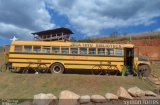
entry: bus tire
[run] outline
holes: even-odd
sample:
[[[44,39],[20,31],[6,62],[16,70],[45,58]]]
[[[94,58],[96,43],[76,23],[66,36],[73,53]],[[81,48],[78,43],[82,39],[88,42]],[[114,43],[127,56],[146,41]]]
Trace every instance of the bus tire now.
[[[138,68],[138,75],[144,77],[148,77],[150,75],[151,71],[151,70],[149,66],[150,65],[139,65]]]
[[[54,63],[51,67],[51,73],[54,74],[62,74],[63,73],[65,69],[63,65],[64,64],[58,63]]]

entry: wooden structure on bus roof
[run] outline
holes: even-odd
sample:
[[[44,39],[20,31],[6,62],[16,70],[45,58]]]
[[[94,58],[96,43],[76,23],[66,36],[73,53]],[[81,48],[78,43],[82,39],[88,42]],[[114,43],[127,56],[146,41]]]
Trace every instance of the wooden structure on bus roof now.
[[[40,31],[41,32],[31,33],[34,35],[34,39],[36,40],[43,41],[58,41],[56,40],[61,41],[66,41],[70,40],[70,35],[74,33],[70,30],[70,29],[62,27],[60,28],[50,30]]]

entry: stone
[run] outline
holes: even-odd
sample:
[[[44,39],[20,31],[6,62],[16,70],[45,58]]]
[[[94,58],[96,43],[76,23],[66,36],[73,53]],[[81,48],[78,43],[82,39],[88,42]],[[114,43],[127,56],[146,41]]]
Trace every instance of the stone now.
[[[145,95],[145,91],[144,91],[137,87],[133,87],[128,89],[128,93],[129,93],[134,97],[144,97]]]
[[[94,103],[90,102],[89,103],[79,104],[80,105],[96,105]]]
[[[118,99],[118,96],[114,94],[110,93],[106,93],[105,96],[106,99],[109,100],[114,100]]]
[[[129,94],[125,88],[121,87],[120,86],[117,92],[117,96],[120,98],[118,99],[133,99],[133,97]]]
[[[97,103],[102,103],[106,102],[106,101],[105,97],[104,97],[100,95],[92,95],[91,97],[91,101]]]
[[[159,99],[160,101],[160,95],[157,95],[157,99]]]
[[[148,90],[149,91],[145,91],[145,96],[152,96],[157,97],[157,94],[153,92]]]
[[[92,104],[95,105],[109,105],[105,103],[94,103],[96,104]]]
[[[90,97],[89,95],[83,95],[85,96],[80,96],[79,101],[80,104],[89,103],[91,98]]]
[[[56,105],[57,103],[57,97],[52,94],[48,93],[50,94],[39,93],[41,94],[34,95],[34,97],[33,104],[36,105]]]
[[[73,92],[68,90],[64,90],[63,92],[62,90],[59,96],[59,104],[57,105],[77,105],[78,104],[78,100],[80,97],[80,96]]]
[[[160,89],[158,88],[154,88],[153,92],[157,94],[160,94]]]
[[[32,105],[34,104],[30,101],[25,101],[19,104],[17,105]]]

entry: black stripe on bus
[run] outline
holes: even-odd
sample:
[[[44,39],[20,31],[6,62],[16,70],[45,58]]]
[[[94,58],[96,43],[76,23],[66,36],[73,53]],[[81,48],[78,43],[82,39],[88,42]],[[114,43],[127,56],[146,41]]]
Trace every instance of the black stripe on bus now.
[[[52,63],[47,63],[35,62],[10,62],[13,63],[20,63],[33,64],[50,64]]]
[[[83,64],[71,63],[65,63],[65,65],[89,65],[94,66],[92,65],[97,66],[116,66],[118,65],[106,64]]]
[[[70,63],[64,63],[64,65],[90,65],[94,66],[92,65],[97,66],[116,66],[118,65],[106,64],[84,64]],[[11,62],[14,63],[20,63],[33,64],[51,64],[49,63],[45,63],[31,62]]]
[[[123,57],[125,56],[121,56],[111,55],[93,55],[85,54],[87,55],[74,54],[60,54],[46,53],[26,53],[12,52],[8,53],[11,54],[27,54],[40,55],[60,55],[73,56],[93,56],[106,57]]]
[[[32,60],[30,59],[37,60],[63,60],[68,61],[66,60],[71,61],[87,61],[100,62],[124,62],[124,60],[92,60],[78,59],[58,59],[44,58],[19,58],[11,57],[8,59],[28,59]]]

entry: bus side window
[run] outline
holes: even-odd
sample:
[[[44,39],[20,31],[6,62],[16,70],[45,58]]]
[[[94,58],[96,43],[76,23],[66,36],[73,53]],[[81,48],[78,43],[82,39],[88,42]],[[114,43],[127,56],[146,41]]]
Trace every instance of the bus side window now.
[[[118,56],[122,56],[123,55],[122,50],[123,49],[116,49],[116,55]]]
[[[70,48],[71,55],[72,54],[78,54],[78,48]]]
[[[112,48],[108,48],[106,49],[107,53],[106,51],[107,54],[105,55],[114,55],[114,49]]]
[[[50,53],[50,46],[43,46],[43,50],[42,48],[43,53]]]
[[[32,51],[32,46],[24,46],[24,52],[29,53],[33,52]]]
[[[69,48],[62,47],[61,50],[62,50],[62,54],[69,54]]]
[[[61,53],[60,52],[60,48],[58,47],[52,47],[52,53],[57,54]]]
[[[105,55],[105,48],[98,48],[98,55]]]
[[[14,52],[22,52],[23,49],[22,46],[18,45],[16,45],[14,49]]]
[[[87,48],[80,48],[80,54],[84,55],[87,54]]]
[[[41,51],[41,46],[34,46],[33,49],[34,53],[40,53]]]
[[[89,54],[94,55],[96,54],[96,48],[89,48]]]

